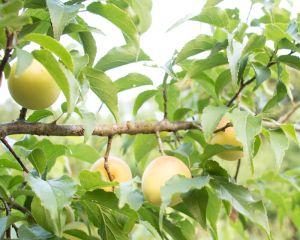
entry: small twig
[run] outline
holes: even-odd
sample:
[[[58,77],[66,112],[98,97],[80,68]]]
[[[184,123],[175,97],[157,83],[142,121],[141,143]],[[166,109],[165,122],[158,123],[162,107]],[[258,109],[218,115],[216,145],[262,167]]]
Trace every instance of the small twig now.
[[[26,116],[27,112],[27,108],[22,107],[20,111],[20,112],[19,116],[18,121],[25,121]]]
[[[284,115],[280,117],[278,121],[279,123],[283,123],[287,122],[290,118],[296,111],[299,107],[300,109],[300,102],[296,102],[298,103],[293,104],[292,108]]]
[[[19,238],[18,230],[18,226],[17,228],[16,224],[12,224],[12,226],[14,229],[17,237]]]
[[[5,208],[6,212],[6,216],[9,216],[11,214],[11,210],[9,206],[6,201],[2,198],[0,198]],[[11,228],[9,227],[6,231],[6,237],[7,239],[11,239]]]
[[[0,139],[0,140],[6,147],[18,162],[22,168],[24,172],[29,173],[29,171],[23,163],[19,156],[16,153],[6,140],[7,139],[4,138]]]
[[[6,30],[6,47],[5,49],[3,58],[0,64],[0,86],[1,86],[3,75],[4,69],[11,55],[11,52],[13,48],[13,42],[14,34],[12,33],[7,29]]]
[[[156,136],[158,144],[159,151],[161,155],[165,155],[162,141],[160,135],[159,131],[156,131]]]
[[[163,80],[163,98],[164,104],[163,102],[164,112],[164,120],[167,120],[168,118],[168,105],[167,107],[168,103],[167,89],[167,85],[168,73],[165,73]]]
[[[232,123],[228,122],[230,123],[227,123],[226,125],[215,130],[213,133],[216,133],[224,131],[229,127],[232,127],[233,126]]]
[[[10,203],[10,207],[11,209],[15,209],[21,212],[30,216],[32,216],[31,212],[26,208],[22,206],[15,202],[11,201]]]
[[[234,177],[236,183],[237,181],[238,176],[239,172],[241,163],[241,159],[239,159],[237,163],[236,171]]]
[[[110,171],[108,162],[109,160],[109,155],[111,148],[113,136],[108,136],[107,146],[106,151],[104,157],[104,167],[107,173],[108,177],[110,181],[113,181],[113,176],[112,176]]]
[[[247,81],[246,82],[242,81],[241,82],[240,86],[236,94],[230,99],[226,105],[228,107],[230,107],[233,103],[239,96],[245,87],[253,82],[256,78],[256,76],[255,76],[251,78]],[[272,62],[273,56],[274,55],[271,55],[268,64],[265,66],[268,68],[277,63],[273,61]]]

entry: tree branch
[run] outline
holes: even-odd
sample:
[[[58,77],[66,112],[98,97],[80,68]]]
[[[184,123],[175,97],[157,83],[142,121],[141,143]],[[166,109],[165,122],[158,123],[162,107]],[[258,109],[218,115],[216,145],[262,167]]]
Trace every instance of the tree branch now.
[[[164,120],[167,120],[168,118],[168,106],[167,108],[168,102],[167,89],[167,85],[168,73],[165,73],[163,80],[163,99],[164,115]]]
[[[159,151],[161,155],[165,155],[162,141],[160,135],[159,131],[156,131],[156,137],[158,144]]]
[[[22,168],[24,172],[29,173],[29,171],[23,163],[19,156],[16,153],[6,140],[5,138],[1,138],[0,140],[10,152],[14,157]]]
[[[278,121],[279,123],[283,123],[287,122],[290,118],[296,111],[299,107],[300,109],[300,102],[296,102],[298,103],[293,104],[291,109],[284,115],[280,117]]]
[[[241,159],[239,159],[237,163],[236,171],[234,177],[236,183],[237,181],[238,176],[239,172],[241,163]]]
[[[113,176],[112,176],[110,171],[108,162],[109,160],[109,155],[111,148],[113,136],[108,136],[108,139],[106,151],[104,157],[104,167],[107,173],[108,177],[111,182],[113,181]]]
[[[106,137],[110,136],[126,134],[130,135],[145,134],[155,134],[157,131],[162,132],[176,132],[182,130],[197,130],[202,131],[201,127],[197,122],[183,121],[172,122],[168,121],[162,121],[158,122],[138,122],[134,123],[128,122],[120,124],[102,124],[97,126],[94,130],[93,135]],[[24,134],[44,136],[84,136],[84,129],[83,125],[65,125],[46,123],[38,123],[20,122],[16,122],[6,123],[0,124],[0,138],[5,138],[6,136],[18,134]],[[280,127],[279,123],[275,123],[264,121],[263,124],[266,127],[272,129],[276,129]],[[221,128],[215,130],[214,133],[225,130],[226,128],[231,126],[231,124],[227,124],[227,125]],[[300,131],[300,126],[296,126],[296,131]]]
[[[11,55],[11,52],[13,48],[13,42],[14,34],[12,33],[7,29],[6,30],[6,47],[4,51],[4,55],[2,60],[0,64],[0,86],[1,86],[3,75],[4,69]]]

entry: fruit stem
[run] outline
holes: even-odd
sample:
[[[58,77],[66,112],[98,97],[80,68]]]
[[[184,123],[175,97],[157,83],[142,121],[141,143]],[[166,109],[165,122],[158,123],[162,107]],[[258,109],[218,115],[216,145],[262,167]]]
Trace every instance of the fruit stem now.
[[[22,107],[20,111],[20,112],[19,116],[18,121],[25,121],[26,116],[27,112],[27,108]]]
[[[106,151],[104,157],[104,167],[107,173],[108,177],[111,182],[113,181],[113,178],[110,171],[108,161],[109,155],[111,148],[112,143],[113,135],[109,136],[108,137],[107,146]],[[112,188],[114,192],[114,187],[112,187]]]

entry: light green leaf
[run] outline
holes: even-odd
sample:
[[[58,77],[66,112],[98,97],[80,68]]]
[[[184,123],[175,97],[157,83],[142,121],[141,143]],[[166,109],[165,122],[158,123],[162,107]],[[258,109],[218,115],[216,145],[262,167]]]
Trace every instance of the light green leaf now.
[[[279,42],[281,39],[285,38],[289,39],[289,35],[285,32],[280,24],[266,24],[265,29],[265,34],[266,38],[271,40],[275,42]]]
[[[92,90],[106,105],[109,109],[117,122],[119,121],[118,106],[118,100],[117,93],[118,91],[116,87],[108,76],[103,72],[102,71],[91,68],[86,68],[85,71],[85,75],[89,82]]]
[[[206,213],[207,220],[209,227],[209,229],[214,239],[216,240],[218,239],[217,224],[218,218],[221,208],[221,201],[217,196],[215,192],[208,188],[207,187],[208,197],[208,201]]]
[[[209,58],[198,60],[193,62],[188,70],[189,74],[191,78],[195,78],[204,71],[218,66],[227,64],[228,62],[227,57],[223,54],[219,53],[208,57]]]
[[[96,189],[100,189],[100,188],[117,186],[119,184],[116,182],[111,182],[102,180],[102,178],[100,172],[93,172],[86,170],[84,170],[80,172],[79,177],[80,183],[83,188],[87,191],[92,191]]]
[[[95,68],[96,69],[104,71],[124,65],[135,62],[140,61],[146,61],[150,60],[149,56],[144,53],[142,49],[139,49],[132,45],[125,45],[123,46],[114,48],[109,51],[96,63]]]
[[[136,45],[139,45],[139,36],[138,31],[135,25],[130,17],[127,12],[117,7],[116,5],[107,3],[108,4],[104,4],[99,2],[94,2],[87,6],[87,11],[97,14],[105,18],[111,22],[119,28],[125,35],[128,38]]]
[[[30,226],[30,227],[24,224],[22,224],[18,231],[20,240],[46,240],[50,239],[54,237],[54,235],[48,232],[41,227],[36,225]]]
[[[211,137],[212,133],[216,130],[217,126],[224,115],[228,110],[226,107],[222,106],[207,106],[203,111],[203,113],[201,119],[201,124],[204,134],[205,138],[208,139]]]
[[[176,60],[177,63],[189,57],[208,50],[212,49],[215,45],[216,44],[216,40],[215,39],[208,35],[199,35],[194,39],[185,44],[181,51],[178,54]]]
[[[265,45],[266,40],[264,36],[260,35],[253,34],[249,37],[248,41],[243,50],[243,55],[244,55],[250,52],[255,51],[262,49]]]
[[[141,191],[138,187],[138,182],[139,184],[140,180],[138,177],[135,177],[135,178],[127,182],[120,183],[119,192],[119,208],[122,208],[127,204],[133,209],[136,211],[141,207],[144,201],[143,193]]]
[[[21,15],[19,16],[15,14],[8,14],[3,17],[0,17],[0,28],[10,27],[16,30],[20,30],[22,26],[26,25],[27,24],[31,24],[32,22],[31,18],[29,16]]]
[[[73,19],[74,19],[82,5],[81,4],[71,5],[66,5],[62,2],[59,0],[46,0],[47,7],[49,10],[54,35],[55,39],[59,39],[66,25]]]
[[[298,135],[296,131],[295,126],[292,124],[282,124],[280,127],[284,132],[286,136],[290,138],[298,145],[299,145],[299,140]]]
[[[256,81],[256,88],[262,84],[262,83],[270,78],[271,74],[271,73],[270,69],[258,63],[257,63],[253,64],[253,66],[255,71]]]
[[[3,15],[13,13],[17,14],[19,11],[23,6],[23,2],[20,0],[10,0],[9,2],[5,2],[1,3],[0,8],[0,14]],[[1,237],[1,233],[0,235]]]
[[[96,149],[91,146],[86,144],[81,143],[79,144],[69,145],[67,146],[70,151],[69,151],[68,155],[75,158],[89,163],[93,163],[99,159],[100,158],[100,154],[99,153]]]
[[[134,104],[133,111],[133,115],[136,115],[141,106],[148,100],[157,94],[157,90],[149,90],[145,91],[139,94],[136,99]]]
[[[262,112],[266,112],[268,111],[275,106],[286,97],[287,93],[287,90],[285,84],[280,81],[279,81],[277,85],[275,94],[274,95],[266,104],[262,110]]]
[[[220,73],[220,74],[216,80],[215,85],[214,83],[215,87],[215,92],[217,95],[217,97],[218,95],[219,97],[222,92],[222,91],[226,85],[230,82],[231,82],[231,74],[229,69],[227,69]]]
[[[35,148],[28,156],[29,161],[30,161],[36,170],[41,174],[45,171],[47,165],[47,161],[46,157],[44,153],[41,149],[37,148]]]
[[[156,137],[154,135],[150,134],[148,135],[138,135],[135,137],[134,146],[134,153],[136,161],[137,162],[141,161],[144,157],[148,155],[152,149],[156,147],[157,145]]]
[[[69,52],[65,49],[63,45],[61,45],[58,41],[54,39],[49,36],[37,33],[32,33],[27,35],[21,40],[24,41],[29,41],[34,42],[38,44],[42,47],[48,50],[53,53],[58,57],[62,60],[61,61],[66,65],[64,66],[68,67],[72,72],[74,68],[73,60]]]
[[[282,163],[285,153],[289,146],[289,141],[287,137],[284,134],[282,130],[276,130],[278,131],[273,130],[275,131],[269,131],[268,134],[269,139],[272,150],[273,150],[276,161],[276,164],[278,171],[281,167]]]
[[[27,119],[28,122],[37,122],[41,120],[50,116],[51,116],[55,115],[51,111],[46,109],[41,109],[43,110],[37,110],[32,113]]]
[[[220,199],[228,201],[235,209],[254,223],[262,227],[270,237],[270,231],[269,227],[267,214],[266,210],[262,201],[256,201],[247,189],[243,187],[229,182],[225,178],[217,177],[215,179],[211,180],[210,184],[217,194]]]
[[[75,105],[76,100],[78,96],[79,86],[77,81],[71,72],[65,68],[62,64],[58,63],[57,61],[51,53],[47,50],[35,50],[34,52],[33,50],[33,55],[48,71],[52,76],[64,94],[68,104],[68,113],[69,113],[73,112]]]
[[[203,22],[217,27],[227,27],[227,26],[229,23],[229,19],[227,14],[226,11],[216,7],[205,7],[200,14],[191,18],[191,20]]]
[[[251,115],[247,112],[238,110],[239,109],[234,109],[232,113],[229,115],[235,131],[237,138],[243,145],[244,157],[248,160],[251,167],[252,174],[254,170],[252,159],[253,157],[253,145],[256,134],[257,136],[261,131],[262,127],[260,118]]]
[[[153,83],[151,79],[149,77],[142,74],[136,73],[131,73],[115,81],[114,83],[118,90],[118,92],[124,91],[129,89],[134,88],[141,86],[148,85],[152,85]]]
[[[70,177],[64,176],[58,179],[50,180],[46,181],[36,177],[29,175],[28,178],[28,184],[39,199],[43,207],[48,210],[52,220],[58,219],[59,215],[59,211],[63,209],[66,205],[70,204],[72,197],[76,190],[76,185]]]
[[[277,58],[278,61],[284,63],[289,66],[298,70],[300,70],[300,58],[296,56],[288,55],[282,55]]]
[[[138,29],[139,33],[143,33],[147,31],[149,28],[151,24],[152,20],[151,14],[152,6],[152,0],[130,0],[129,3],[131,7],[136,15],[138,19],[136,24]]]
[[[83,118],[84,136],[84,142],[88,142],[86,141],[92,136],[93,132],[96,127],[97,123],[96,122],[96,117],[94,113],[90,112],[83,112],[82,116]]]
[[[15,73],[18,76],[22,74],[30,65],[33,59],[33,56],[29,53],[26,51],[22,49],[17,48],[16,50],[17,54],[17,63]]]

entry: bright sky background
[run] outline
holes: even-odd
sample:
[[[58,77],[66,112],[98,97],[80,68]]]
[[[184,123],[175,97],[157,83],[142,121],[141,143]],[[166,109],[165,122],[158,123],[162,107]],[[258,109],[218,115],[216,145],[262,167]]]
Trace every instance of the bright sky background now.
[[[209,33],[210,31],[206,24],[202,24],[198,22],[187,22],[169,32],[165,31],[178,20],[189,14],[195,14],[199,13],[206,0],[153,0],[152,19],[152,23],[151,27],[141,38],[141,48],[152,58],[154,62],[160,65],[164,65],[171,57],[175,49],[180,50],[185,43],[201,33]],[[115,26],[99,16],[88,13],[81,13],[84,18],[89,24],[102,30],[106,35],[94,34],[97,42],[98,50],[97,60],[113,47],[124,45],[124,40],[122,34]],[[109,71],[108,75],[114,80],[131,72],[138,72],[146,75],[150,77],[156,86],[160,84],[162,80],[164,72],[156,68],[144,66],[140,63],[135,63]],[[120,109],[125,110],[130,113],[124,116],[122,120],[131,120],[131,110],[133,105],[133,101],[137,94],[145,89],[154,88],[151,86],[130,90],[119,94]],[[218,6],[226,8],[239,8],[241,17],[245,22],[251,5],[250,0],[226,0]],[[92,94],[89,94],[86,105],[90,111],[96,111],[100,103],[99,99]],[[282,5],[292,10],[293,16],[296,16],[297,11],[300,12],[300,0],[289,0],[294,6],[291,8],[285,1]],[[6,80],[1,87],[0,92],[0,104],[6,101],[10,96],[7,89]],[[260,6],[256,4],[251,11],[250,19],[253,17],[259,17],[261,14]],[[57,108],[64,100],[62,94],[53,108]],[[68,45],[73,44],[67,39],[61,43]],[[107,109],[103,109],[103,114],[107,114]]]

